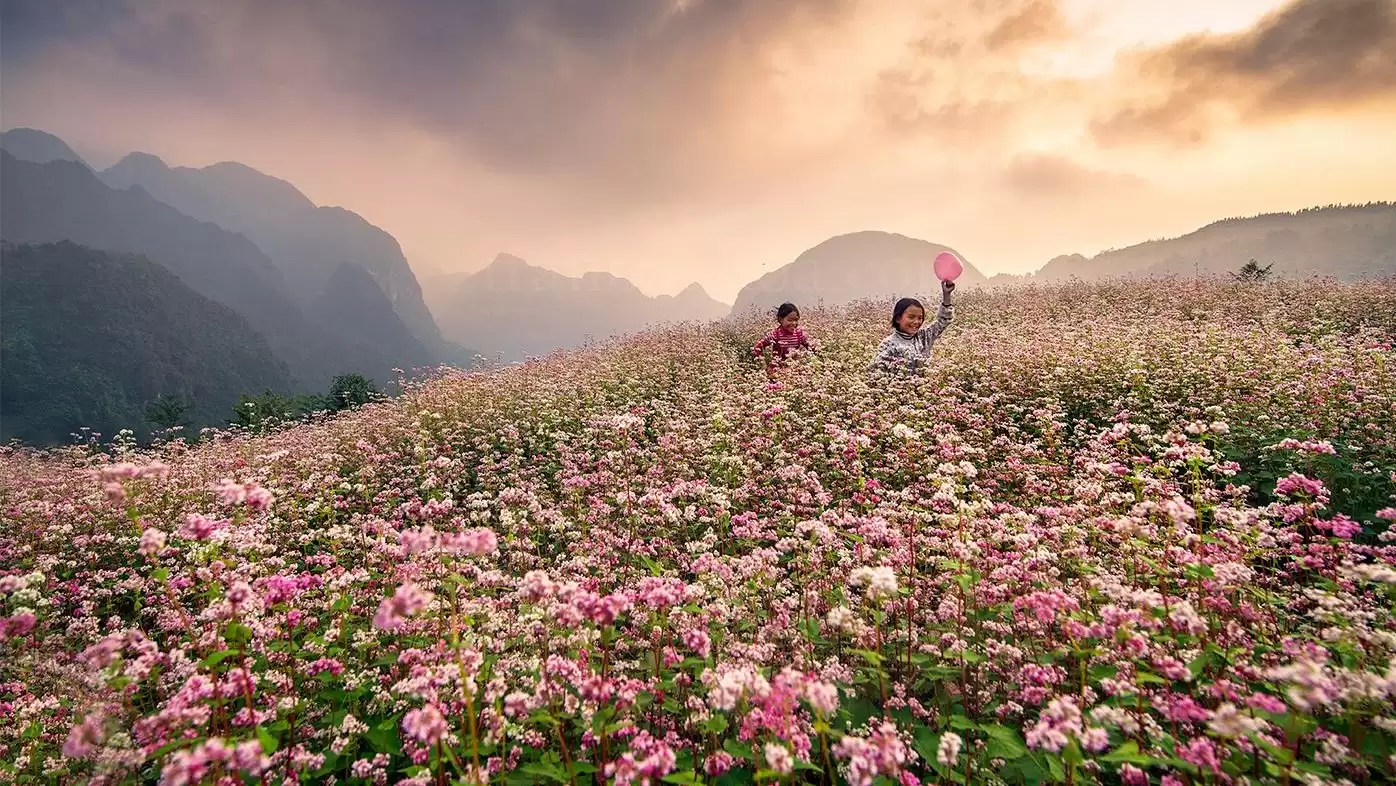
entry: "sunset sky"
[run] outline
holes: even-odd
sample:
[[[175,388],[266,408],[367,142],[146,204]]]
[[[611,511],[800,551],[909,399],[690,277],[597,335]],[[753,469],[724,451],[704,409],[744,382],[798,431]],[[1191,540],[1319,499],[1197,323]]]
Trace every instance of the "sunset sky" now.
[[[53,131],[102,168],[135,149],[190,167],[234,159],[290,181],[318,203],[347,206],[397,236],[417,271],[479,269],[502,250],[567,274],[603,269],[628,278],[650,294],[672,293],[695,280],[729,303],[740,286],[835,233],[881,228],[951,245],[986,273],[1028,271],[1060,253],[1085,253],[1191,230],[1218,217],[1396,197],[1396,0],[401,0],[0,0],[0,124]]]

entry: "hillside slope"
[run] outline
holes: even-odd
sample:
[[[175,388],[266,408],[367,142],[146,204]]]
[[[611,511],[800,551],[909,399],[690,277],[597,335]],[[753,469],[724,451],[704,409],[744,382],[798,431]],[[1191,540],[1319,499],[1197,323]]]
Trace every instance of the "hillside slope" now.
[[[277,264],[295,297],[305,305],[323,297],[324,288],[342,264],[355,264],[368,272],[387,297],[395,311],[418,339],[429,344],[440,340],[439,330],[423,300],[421,288],[396,239],[353,212],[339,207],[317,206],[292,184],[239,163],[225,162],[201,168],[171,167],[154,155],[133,152],[99,176],[114,189],[139,185],[160,200],[189,215],[246,235]]]
[[[1262,265],[1273,264],[1273,276],[1300,277],[1317,274],[1348,280],[1396,274],[1396,203],[1377,203],[1368,205],[1313,208],[1292,213],[1278,213],[1220,220],[1181,237],[1149,241],[1120,249],[1106,251],[1089,258],[1077,254],[1058,256],[1027,278],[1048,283],[1075,277],[1088,280],[1111,276],[1202,275],[1224,274],[1237,270],[1252,258]]]
[[[123,426],[144,432],[146,406],[159,396],[171,394],[187,406],[187,422],[192,428],[225,423],[241,393],[286,392],[292,387],[290,372],[242,316],[194,291],[167,269],[140,256],[112,254],[66,242],[41,245],[0,246],[0,418],[0,441],[16,438],[35,444],[59,444],[84,425],[110,437]]]
[[[809,306],[821,303],[835,305],[870,298],[889,300],[905,296],[936,297],[939,285],[932,270],[934,257],[944,251],[953,251],[964,263],[964,272],[956,284],[968,288],[983,284],[986,279],[962,254],[947,246],[887,232],[865,231],[833,237],[805,251],[793,261],[743,287],[732,309],[733,314],[742,315],[753,311],[766,312],[787,301]]]
[[[676,296],[648,297],[629,281],[607,273],[591,272],[579,277],[566,276],[503,253],[487,267],[471,275],[455,278],[455,290],[441,295],[437,313],[445,335],[488,354],[502,353],[506,361],[517,360],[637,331],[654,324],[717,319],[727,312],[726,306],[714,300],[696,283]]]

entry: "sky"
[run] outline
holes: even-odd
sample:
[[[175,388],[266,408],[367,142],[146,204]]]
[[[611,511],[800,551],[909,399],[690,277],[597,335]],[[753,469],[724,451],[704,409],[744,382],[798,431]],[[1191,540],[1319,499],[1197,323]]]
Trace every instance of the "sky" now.
[[[693,281],[730,303],[741,286],[833,235],[875,228],[949,245],[986,273],[1030,271],[1058,254],[1088,253],[1187,232],[1220,217],[1396,197],[1396,0],[395,0],[0,0],[0,126],[35,127],[57,134],[98,167],[138,150],[186,167],[236,160],[293,183],[317,203],[351,208],[396,237],[427,287],[432,273],[477,270],[503,251],[569,275],[600,269],[628,278],[649,294],[674,293]]]

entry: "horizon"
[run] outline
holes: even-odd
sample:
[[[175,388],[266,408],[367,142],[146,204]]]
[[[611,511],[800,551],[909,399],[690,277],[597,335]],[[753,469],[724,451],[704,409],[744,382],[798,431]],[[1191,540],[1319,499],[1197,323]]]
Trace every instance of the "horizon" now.
[[[734,303],[738,289],[828,238],[860,231],[884,231],[952,246],[985,275],[1030,273],[1058,255],[1085,255],[1192,232],[1218,220],[1392,199],[1396,154],[1384,140],[1396,112],[1396,66],[1379,56],[1396,45],[1396,5],[1388,0],[1241,0],[1221,9],[1197,0],[1172,5],[1096,0],[1004,0],[977,14],[970,0],[945,4],[803,0],[797,3],[607,3],[582,11],[548,0],[504,5],[477,2],[395,16],[369,4],[343,3],[330,12],[255,2],[193,6],[184,3],[82,4],[91,14],[64,13],[51,3],[5,0],[2,29],[6,127],[31,127],[57,135],[99,171],[134,151],[194,169],[234,161],[290,183],[317,204],[349,208],[396,237],[418,277],[479,271],[502,252],[571,278],[602,271],[628,280],[647,295],[676,294],[693,282],[721,303]]]

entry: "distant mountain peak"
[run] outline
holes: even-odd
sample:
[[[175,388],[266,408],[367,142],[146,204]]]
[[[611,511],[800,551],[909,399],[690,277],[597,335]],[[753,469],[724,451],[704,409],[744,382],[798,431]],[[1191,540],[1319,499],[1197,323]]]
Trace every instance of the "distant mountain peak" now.
[[[0,147],[7,151],[17,159],[42,164],[60,160],[75,162],[91,168],[64,140],[50,133],[33,128],[21,127],[4,131],[0,136]]]
[[[833,236],[802,252],[795,260],[752,281],[739,292],[733,313],[763,311],[785,301],[804,306],[823,302],[830,305],[864,299],[927,295],[939,288],[931,267],[936,255],[948,250],[964,260],[965,271],[958,283],[970,286],[983,285],[987,280],[963,254],[948,246],[896,233],[876,230],[863,230]]]
[[[498,267],[501,268],[535,268],[536,266],[517,256],[508,253],[500,252],[485,269]]]

